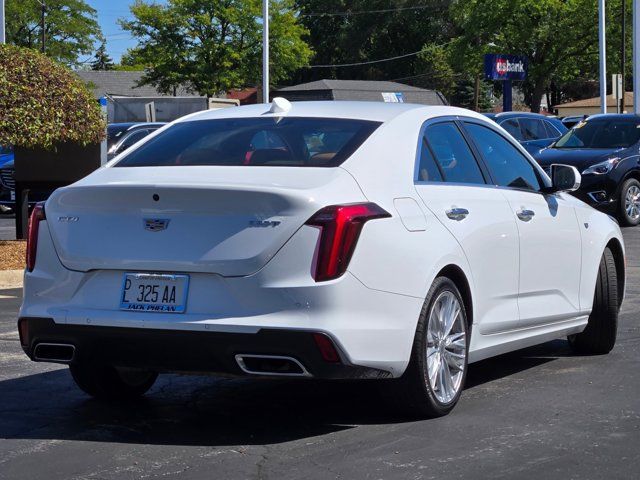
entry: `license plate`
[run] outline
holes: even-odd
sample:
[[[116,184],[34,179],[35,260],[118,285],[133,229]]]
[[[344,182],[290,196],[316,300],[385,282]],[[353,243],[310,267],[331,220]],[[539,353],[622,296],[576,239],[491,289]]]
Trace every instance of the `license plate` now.
[[[169,274],[135,273],[125,273],[122,290],[120,308],[124,310],[133,311],[167,313],[185,313],[189,281],[189,275]]]
[[[13,190],[11,190],[10,193],[10,199],[11,201],[15,201],[16,197],[15,191]]]

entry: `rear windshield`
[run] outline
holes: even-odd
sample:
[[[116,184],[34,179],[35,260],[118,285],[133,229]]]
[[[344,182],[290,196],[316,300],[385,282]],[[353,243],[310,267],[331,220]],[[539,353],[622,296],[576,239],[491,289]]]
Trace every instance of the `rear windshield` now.
[[[261,118],[220,119],[192,121],[177,123],[124,157],[115,167],[169,166],[184,165],[238,166],[286,166],[333,167],[339,165],[359,147],[381,123],[361,120],[291,117]]]

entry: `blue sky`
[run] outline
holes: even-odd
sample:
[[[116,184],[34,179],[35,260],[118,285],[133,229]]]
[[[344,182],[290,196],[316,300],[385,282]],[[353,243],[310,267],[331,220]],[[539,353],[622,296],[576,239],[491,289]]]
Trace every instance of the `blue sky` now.
[[[126,17],[130,17],[129,6],[134,0],[84,0],[97,11],[98,21],[107,40],[107,50],[109,55],[117,62],[125,51],[136,43],[127,32],[122,31],[117,23],[118,18]],[[164,0],[156,0],[163,4]]]

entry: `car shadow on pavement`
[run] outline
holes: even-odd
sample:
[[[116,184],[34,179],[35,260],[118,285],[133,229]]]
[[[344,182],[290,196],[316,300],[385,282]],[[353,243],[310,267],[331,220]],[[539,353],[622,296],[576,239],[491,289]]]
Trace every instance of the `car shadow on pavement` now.
[[[139,401],[126,403],[105,403],[90,399],[76,388],[66,368],[0,381],[0,439],[41,439],[74,440],[139,444],[208,446],[273,444],[312,437],[368,424],[385,424],[416,420],[397,416],[380,397],[377,385],[372,382],[327,382],[303,380],[277,380],[231,379],[174,375],[162,375],[151,391]],[[567,354],[566,342],[552,342],[471,365],[466,388],[476,388],[485,383],[531,369]]]

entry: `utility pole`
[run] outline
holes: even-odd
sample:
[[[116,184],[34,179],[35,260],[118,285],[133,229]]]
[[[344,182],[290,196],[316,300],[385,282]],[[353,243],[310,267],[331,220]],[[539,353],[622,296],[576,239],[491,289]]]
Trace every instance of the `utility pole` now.
[[[598,0],[599,8],[599,62],[600,64],[599,73],[601,113],[607,113],[606,78],[606,43],[605,20],[605,0]]]
[[[263,15],[263,56],[262,60],[263,64],[262,66],[263,94],[263,103],[269,103],[269,4],[268,0],[263,0],[262,17]]]
[[[620,101],[619,112],[624,114],[625,104],[625,79],[626,57],[626,41],[625,43],[626,35],[626,0],[622,0],[621,3],[622,7],[621,14],[621,60],[622,92],[622,97]]]
[[[2,44],[6,43],[5,30],[5,0],[0,0],[0,43]]]

